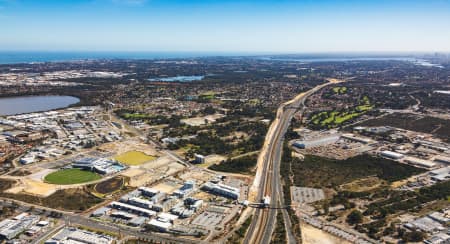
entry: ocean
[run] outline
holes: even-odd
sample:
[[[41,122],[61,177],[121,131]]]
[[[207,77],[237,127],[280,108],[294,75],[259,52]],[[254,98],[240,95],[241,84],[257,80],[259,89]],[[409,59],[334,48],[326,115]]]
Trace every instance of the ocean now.
[[[196,57],[219,56],[238,56],[243,54],[235,53],[191,52],[58,52],[18,51],[0,51],[0,64],[36,63],[39,62],[51,62],[72,61],[83,60],[106,59],[162,59],[185,58]]]

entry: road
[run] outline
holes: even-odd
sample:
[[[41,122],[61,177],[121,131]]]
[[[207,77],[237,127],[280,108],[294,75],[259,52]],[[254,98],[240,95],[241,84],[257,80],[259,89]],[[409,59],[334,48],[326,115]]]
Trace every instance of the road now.
[[[281,211],[285,224],[287,243],[296,243],[296,239],[292,231],[290,220],[287,210],[279,207],[284,206],[284,200],[282,194],[282,188],[280,180],[280,165],[284,136],[289,126],[291,120],[295,112],[303,109],[305,100],[312,94],[324,87],[331,84],[342,82],[342,80],[330,79],[329,82],[315,87],[308,91],[300,94],[293,99],[283,104],[278,108],[276,117],[269,129],[265,139],[264,145],[258,160],[256,177],[252,186],[251,190],[256,198],[251,200],[261,201],[264,196],[271,196],[271,208],[259,208],[255,210],[255,215],[244,239],[244,243],[249,244],[257,243],[259,244],[270,243],[273,231],[275,227],[277,211]]]

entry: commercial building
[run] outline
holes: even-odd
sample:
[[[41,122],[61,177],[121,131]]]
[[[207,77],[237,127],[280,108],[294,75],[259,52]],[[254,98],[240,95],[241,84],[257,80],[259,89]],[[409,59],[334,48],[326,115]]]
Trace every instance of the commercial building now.
[[[237,188],[218,183],[218,184],[208,182],[204,184],[201,189],[205,191],[207,191],[214,194],[233,199],[238,199],[240,195],[240,190]]]
[[[88,170],[96,172],[100,174],[110,174],[115,173],[121,171],[126,168],[125,166],[116,161],[108,159],[102,158],[84,158],[82,159],[76,160],[72,165],[73,168],[78,168],[86,170]]]
[[[183,186],[179,189],[174,191],[173,194],[175,196],[180,197],[178,198],[183,198],[185,197],[194,191],[195,187],[195,182],[193,181],[186,181]]]

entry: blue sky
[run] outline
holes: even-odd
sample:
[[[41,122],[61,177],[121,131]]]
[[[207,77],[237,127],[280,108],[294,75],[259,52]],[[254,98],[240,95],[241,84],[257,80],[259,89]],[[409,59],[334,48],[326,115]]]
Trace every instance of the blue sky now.
[[[363,0],[338,1],[326,0],[246,0],[242,1],[232,0],[83,0],[77,1],[55,0],[0,0],[0,50],[26,50],[105,51],[201,51],[224,52],[264,52],[287,53],[299,52],[396,51],[450,51],[450,0],[381,0],[377,1]]]

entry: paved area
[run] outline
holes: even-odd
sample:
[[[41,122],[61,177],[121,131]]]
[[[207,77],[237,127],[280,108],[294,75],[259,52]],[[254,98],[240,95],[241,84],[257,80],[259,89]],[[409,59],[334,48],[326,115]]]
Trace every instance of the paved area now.
[[[310,203],[325,199],[324,191],[322,189],[303,187],[291,187],[291,191],[292,201],[299,204]]]

